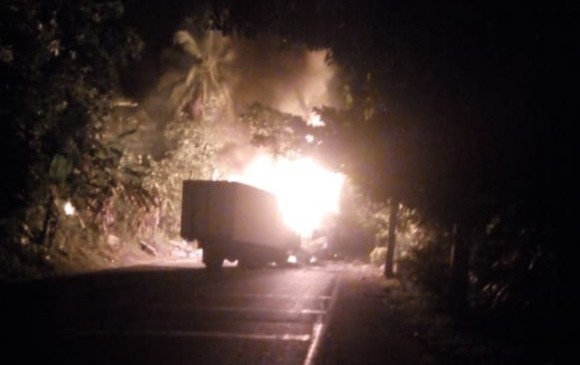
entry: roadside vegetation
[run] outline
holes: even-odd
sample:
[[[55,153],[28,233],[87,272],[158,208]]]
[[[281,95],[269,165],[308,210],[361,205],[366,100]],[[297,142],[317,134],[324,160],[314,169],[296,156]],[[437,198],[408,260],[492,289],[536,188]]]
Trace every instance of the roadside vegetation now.
[[[480,313],[473,313],[468,316],[458,317],[449,312],[439,298],[431,293],[393,279],[383,280],[382,285],[384,292],[383,304],[398,328],[404,331],[400,334],[418,340],[433,357],[437,363],[444,364],[532,364],[565,364],[570,363],[563,343],[546,346],[542,339],[546,335],[541,335],[534,339],[512,325],[506,318],[489,321],[489,317]],[[504,329],[498,332],[497,325]],[[507,327],[511,330],[504,331]]]

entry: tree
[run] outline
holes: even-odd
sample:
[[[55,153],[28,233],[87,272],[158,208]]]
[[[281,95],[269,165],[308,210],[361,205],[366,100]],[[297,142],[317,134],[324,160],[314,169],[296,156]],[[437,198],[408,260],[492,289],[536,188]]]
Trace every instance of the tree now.
[[[166,74],[158,86],[162,89],[168,88],[170,92],[171,107],[178,113],[190,113],[195,117],[199,117],[205,114],[209,116],[217,111],[229,113],[231,120],[232,104],[230,94],[223,82],[227,76],[226,69],[230,51],[227,38],[215,31],[207,30],[203,33],[198,32],[196,36],[192,35],[189,30],[180,30],[175,33],[174,42],[189,58],[190,65],[184,71],[184,77],[174,81],[175,75]],[[196,41],[195,36],[200,37],[200,41]]]
[[[255,103],[248,108],[240,117],[240,121],[249,128],[251,138],[251,142],[254,146],[266,148],[275,156],[299,156],[312,150],[314,145],[305,138],[309,135],[314,139],[317,129],[307,125],[306,121],[298,116],[280,112],[271,108]]]
[[[120,188],[126,193],[124,180],[116,173],[120,160],[116,151],[101,138],[111,118],[115,92],[119,77],[119,70],[127,66],[140,50],[140,43],[136,35],[123,27],[120,21],[123,11],[122,2],[113,0],[95,3],[91,1],[70,2],[57,0],[45,2],[29,0],[3,2],[1,7],[0,68],[2,81],[0,115],[5,122],[2,126],[2,138],[6,140],[4,155],[15,157],[10,161],[4,160],[3,170],[14,173],[14,184],[8,184],[2,203],[2,228],[7,238],[2,248],[10,256],[22,258],[21,251],[31,251],[33,256],[46,258],[51,256],[42,252],[50,249],[62,222],[59,203],[70,198],[78,208],[85,208],[96,218],[104,209],[103,203]]]
[[[163,235],[171,239],[178,239],[181,210],[181,193],[183,180],[194,179],[209,179],[218,177],[218,154],[231,140],[227,128],[234,122],[233,105],[228,87],[230,80],[229,70],[231,58],[230,40],[212,29],[206,11],[202,10],[195,14],[186,14],[185,19],[178,19],[173,34],[173,44],[160,52],[159,57],[163,71],[158,80],[156,86],[144,100],[142,110],[147,116],[144,120],[150,127],[147,139],[152,139],[153,143],[143,152],[152,156],[152,173],[146,180],[147,186],[160,194],[160,229]]]

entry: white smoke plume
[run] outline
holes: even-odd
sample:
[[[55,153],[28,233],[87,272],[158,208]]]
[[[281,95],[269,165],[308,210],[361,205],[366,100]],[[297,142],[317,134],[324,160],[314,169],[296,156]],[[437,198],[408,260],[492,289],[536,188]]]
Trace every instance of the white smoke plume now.
[[[234,39],[231,44],[235,55],[233,66],[236,75],[232,89],[237,111],[242,110],[255,101],[283,112],[300,116],[306,119],[314,107],[326,106],[335,106],[336,100],[331,84],[336,74],[336,68],[325,62],[326,50],[311,51],[302,46],[294,46],[282,47],[280,40],[272,37],[264,37],[255,39]]]
[[[306,121],[314,108],[325,106],[340,106],[335,88],[338,73],[336,67],[326,62],[326,50],[313,51],[299,45],[285,45],[275,37],[263,36],[254,39],[222,38],[222,42],[227,42],[229,48],[227,64],[228,73],[227,88],[234,106],[234,116],[243,113],[248,106],[258,103],[282,112],[300,116]],[[233,123],[228,130],[233,143],[228,144],[220,153],[220,161],[230,172],[239,173],[251,161],[256,159],[262,152],[250,145],[250,137],[244,127]]]

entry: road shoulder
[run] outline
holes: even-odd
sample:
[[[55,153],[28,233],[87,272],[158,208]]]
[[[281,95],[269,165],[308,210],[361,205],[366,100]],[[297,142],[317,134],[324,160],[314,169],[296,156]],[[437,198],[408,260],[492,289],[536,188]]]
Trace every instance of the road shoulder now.
[[[318,364],[326,365],[335,364],[395,364],[399,365],[410,364],[436,364],[434,356],[415,338],[396,321],[396,313],[388,308],[384,301],[389,299],[385,288],[385,282],[376,271],[369,267],[362,266],[340,272],[340,288],[336,305],[318,359]]]

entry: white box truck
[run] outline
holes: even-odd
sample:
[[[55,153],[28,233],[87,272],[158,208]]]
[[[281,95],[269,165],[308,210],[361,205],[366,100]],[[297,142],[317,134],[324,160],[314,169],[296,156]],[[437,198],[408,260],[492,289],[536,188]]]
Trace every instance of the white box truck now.
[[[203,261],[207,268],[212,269],[221,268],[225,258],[231,261],[238,260],[239,266],[250,267],[259,267],[271,262],[285,262],[290,251],[300,249],[300,238],[290,230],[284,222],[275,196],[268,192],[238,182],[194,180],[185,180],[183,184],[181,225],[181,234],[184,239],[190,241],[197,240],[203,251]]]

